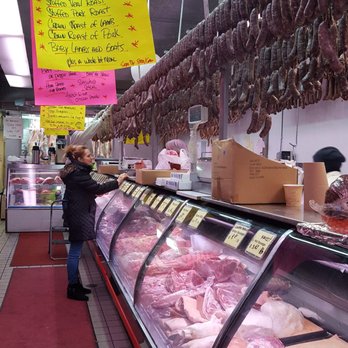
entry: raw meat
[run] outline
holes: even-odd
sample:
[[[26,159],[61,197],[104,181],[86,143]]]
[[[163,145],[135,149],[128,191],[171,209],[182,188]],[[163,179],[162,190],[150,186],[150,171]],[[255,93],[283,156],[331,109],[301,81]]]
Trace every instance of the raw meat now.
[[[249,340],[251,341],[247,344],[246,348],[283,348],[285,347],[280,340],[275,337],[267,336],[263,336],[265,337],[256,337]]]
[[[186,319],[182,318],[173,318],[169,319],[164,319],[162,322],[165,329],[171,331],[171,332],[174,331],[186,328],[188,327],[190,323]]]
[[[247,348],[247,344],[243,339],[236,337],[234,337],[230,343],[229,342],[228,348]]]
[[[273,323],[271,317],[266,314],[254,309],[251,309],[249,313],[247,315],[242,324],[244,326],[258,326],[263,328],[270,329],[272,330],[273,326]]]
[[[204,280],[196,271],[192,270],[181,272],[179,273],[174,270],[168,275],[167,274],[165,285],[166,283],[166,288],[168,292],[175,292],[184,289],[193,289],[195,288],[204,282]]]
[[[189,326],[179,331],[179,334],[186,339],[190,339],[190,340],[194,339],[203,338],[209,336],[218,335],[222,328],[222,324],[215,320],[211,320],[203,323],[197,323]]]
[[[243,294],[243,287],[234,283],[229,282],[231,283],[219,283],[214,285],[213,287],[215,291],[216,298],[224,309],[225,309],[233,307],[234,308],[241,298]]]
[[[179,298],[174,307],[180,311],[180,313],[184,313],[189,320],[194,323],[201,323],[206,321],[206,320],[201,314],[198,308],[197,300],[193,298],[187,296],[183,296]]]
[[[193,340],[186,343],[181,346],[183,348],[211,348],[213,345],[216,339],[216,336],[215,336],[204,337],[206,338],[197,339]]]
[[[282,301],[276,301],[271,299],[261,306],[261,312],[266,315],[270,317],[272,321],[272,327],[273,331],[277,337],[287,337],[292,335],[299,331],[303,330],[304,318],[301,312],[297,308],[292,305]]]
[[[212,288],[208,287],[205,292],[202,311],[204,316],[208,319],[210,319],[215,312],[221,311],[221,307],[219,303],[215,298],[214,292]]]

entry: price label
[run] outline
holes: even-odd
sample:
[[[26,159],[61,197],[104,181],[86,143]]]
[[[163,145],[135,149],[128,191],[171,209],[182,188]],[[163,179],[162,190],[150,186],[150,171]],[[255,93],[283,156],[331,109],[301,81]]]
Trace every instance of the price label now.
[[[126,192],[129,187],[129,183],[125,182],[127,183],[124,183],[123,187],[121,187],[121,190],[124,192]]]
[[[153,192],[147,199],[145,203],[146,205],[150,205],[152,201],[153,201],[156,196],[155,192],[154,194]]]
[[[180,204],[180,202],[175,200],[173,200],[171,204],[169,206],[165,212],[166,215],[170,217],[173,215],[176,209]]]
[[[133,191],[131,195],[132,197],[136,197],[136,195],[138,192],[140,188],[141,187],[137,186],[134,191]]]
[[[126,192],[128,194],[130,194],[133,189],[135,185],[134,184],[130,184],[130,185]]]
[[[237,249],[240,245],[249,231],[250,227],[239,223],[236,223],[227,236],[224,241],[224,243],[230,246],[235,249]]]
[[[145,190],[145,193],[144,191],[140,198],[141,201],[144,202],[147,195],[151,193],[151,191]]]
[[[204,218],[207,214],[209,212],[202,210],[198,210],[192,219],[189,224],[190,227],[194,228],[198,228],[200,224]]]
[[[123,193],[126,185],[126,184],[124,181],[119,188]]]
[[[170,198],[166,198],[161,204],[158,209],[158,211],[162,213],[166,208],[170,202],[171,200]]]
[[[189,206],[185,206],[180,212],[176,219],[177,222],[183,223],[187,216],[190,212],[192,209],[193,208]]]
[[[145,188],[146,187],[139,187],[139,189],[135,196],[137,198],[139,198],[142,193],[144,192]]]
[[[261,260],[273,242],[276,238],[275,234],[263,229],[261,229],[256,233],[248,245],[245,251],[249,254]]]
[[[154,201],[151,206],[151,209],[155,209],[158,205],[159,204],[163,197],[163,195],[159,195]]]

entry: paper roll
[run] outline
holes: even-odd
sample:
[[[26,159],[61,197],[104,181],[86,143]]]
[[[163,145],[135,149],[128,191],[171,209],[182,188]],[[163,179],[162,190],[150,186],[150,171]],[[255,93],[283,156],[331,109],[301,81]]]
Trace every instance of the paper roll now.
[[[313,211],[309,205],[309,201],[312,200],[316,201],[319,204],[323,204],[325,200],[325,194],[329,186],[326,173],[325,166],[323,162],[317,162],[313,163],[303,163],[304,175],[304,209]]]

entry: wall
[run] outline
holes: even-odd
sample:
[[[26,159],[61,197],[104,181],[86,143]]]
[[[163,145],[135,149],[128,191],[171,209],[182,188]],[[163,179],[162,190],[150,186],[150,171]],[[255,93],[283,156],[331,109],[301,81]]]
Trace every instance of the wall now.
[[[348,173],[348,144],[347,140],[348,130],[348,101],[339,100],[333,101],[323,101],[317,104],[309,106],[304,109],[284,110],[283,115],[283,136],[281,131],[282,127],[282,114],[272,115],[272,128],[269,135],[268,144],[268,158],[275,159],[277,154],[280,150],[287,151],[294,149],[289,143],[296,144],[296,136],[297,138],[297,145],[295,149],[296,159],[299,162],[312,162],[312,156],[318,149],[328,146],[335,146],[344,154],[347,160],[342,166],[342,173]],[[249,112],[240,120],[236,123],[228,126],[228,137],[232,137],[242,145],[260,154],[264,145],[258,134],[245,134],[251,120],[251,113]],[[298,132],[297,129],[297,120],[298,122]]]

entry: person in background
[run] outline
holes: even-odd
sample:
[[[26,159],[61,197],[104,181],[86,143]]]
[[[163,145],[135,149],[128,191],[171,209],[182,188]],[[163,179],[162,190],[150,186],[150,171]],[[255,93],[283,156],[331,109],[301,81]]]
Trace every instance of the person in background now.
[[[343,162],[345,162],[345,158],[343,154],[335,147],[330,146],[321,149],[316,152],[313,156],[313,162],[324,162],[329,186],[341,175],[341,167]]]
[[[117,179],[101,184],[97,183],[90,175],[92,168],[93,158],[89,150],[86,146],[79,146],[69,145],[66,150],[66,155],[70,162],[60,172],[60,176],[66,186],[63,205],[63,210],[64,226],[69,226],[69,234],[70,248],[67,261],[68,284],[67,291],[67,297],[74,300],[87,301],[89,297],[85,296],[92,291],[83,287],[79,279],[78,270],[79,260],[84,241],[91,240],[96,238],[95,225],[95,220],[96,204],[95,199],[96,195],[101,195],[118,188],[127,176],[127,174],[121,174]]]
[[[172,139],[165,144],[165,148],[159,153],[158,158],[158,163],[155,169],[190,169],[190,161],[187,152],[188,151],[187,146],[185,142],[179,139]],[[176,164],[178,168],[175,168]]]

